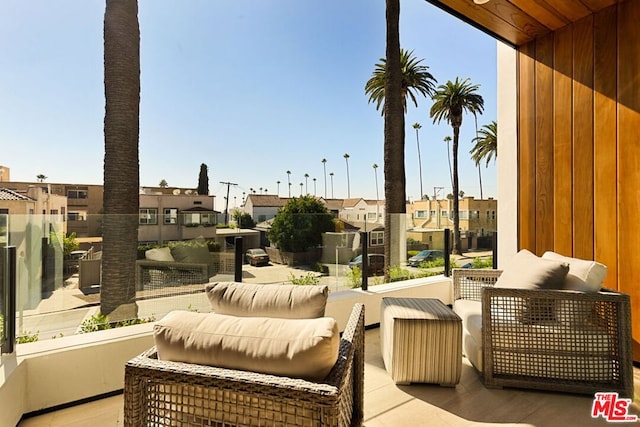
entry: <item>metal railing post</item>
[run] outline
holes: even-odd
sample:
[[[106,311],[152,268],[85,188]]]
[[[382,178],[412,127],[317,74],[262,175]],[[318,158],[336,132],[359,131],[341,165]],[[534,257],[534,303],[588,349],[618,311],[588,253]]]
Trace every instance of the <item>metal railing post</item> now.
[[[368,232],[361,232],[362,252],[362,282],[361,286],[362,290],[368,290],[368,274],[369,270],[368,255]]]
[[[3,256],[5,263],[6,273],[2,279],[5,283],[4,290],[4,321],[3,319],[5,330],[1,350],[2,353],[13,353],[15,347],[16,335],[16,246],[8,246],[3,249],[4,253]]]
[[[446,228],[444,231],[444,272],[445,277],[449,277],[450,275],[450,229]]]
[[[243,254],[243,237],[239,236],[235,238],[234,242],[235,250],[235,259],[234,280],[237,282],[242,282],[242,276]]]

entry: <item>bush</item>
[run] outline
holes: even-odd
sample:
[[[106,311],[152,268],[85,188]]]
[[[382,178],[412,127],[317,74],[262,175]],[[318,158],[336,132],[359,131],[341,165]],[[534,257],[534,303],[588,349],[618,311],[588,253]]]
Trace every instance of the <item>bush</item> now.
[[[111,322],[108,316],[98,313],[85,320],[81,323],[79,333],[86,333],[115,328],[151,322],[155,321],[155,317],[143,318],[138,318],[115,322]]]
[[[334,231],[335,227],[332,216],[323,203],[311,195],[294,197],[287,202],[282,209],[278,210],[268,234],[269,240],[280,250],[286,252],[304,252],[311,248],[318,247],[322,242],[322,233]]]
[[[295,285],[308,286],[318,285],[320,280],[317,276],[312,273],[307,273],[306,275],[302,275],[296,278],[291,272],[290,274],[290,279],[291,283]]]
[[[356,266],[353,266],[355,267],[348,269],[350,270],[346,273],[346,277],[352,288],[357,288],[361,287],[362,281],[362,272],[360,268]]]

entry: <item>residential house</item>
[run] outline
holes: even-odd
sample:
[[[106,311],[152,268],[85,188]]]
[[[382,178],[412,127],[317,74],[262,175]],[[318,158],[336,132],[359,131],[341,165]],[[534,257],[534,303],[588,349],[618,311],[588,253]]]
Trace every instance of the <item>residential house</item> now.
[[[140,199],[138,239],[140,243],[160,243],[187,240],[198,238],[202,238],[215,241],[216,235],[217,213],[214,209],[214,196],[204,195],[199,195],[193,192],[186,192],[176,191],[172,194],[165,194],[154,189],[141,189]]]
[[[277,195],[267,194],[249,194],[246,199],[242,208],[243,212],[250,215],[256,223],[267,221],[275,217],[277,211],[283,207],[289,199],[287,198],[282,198]]]

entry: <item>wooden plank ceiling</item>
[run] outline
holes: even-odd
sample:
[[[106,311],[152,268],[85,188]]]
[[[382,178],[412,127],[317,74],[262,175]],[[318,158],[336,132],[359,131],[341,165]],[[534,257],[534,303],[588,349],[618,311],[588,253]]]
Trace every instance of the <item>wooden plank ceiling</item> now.
[[[577,21],[617,2],[623,0],[490,0],[484,4],[475,4],[473,0],[425,0],[451,13],[506,42],[516,46],[520,46],[529,42],[538,37]]]

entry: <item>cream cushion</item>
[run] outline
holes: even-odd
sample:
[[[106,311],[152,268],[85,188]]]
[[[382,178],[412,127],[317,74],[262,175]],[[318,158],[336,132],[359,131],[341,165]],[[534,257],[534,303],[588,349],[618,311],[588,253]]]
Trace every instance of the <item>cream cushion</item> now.
[[[147,260],[158,261],[174,262],[175,261],[172,255],[169,247],[163,247],[159,248],[156,248],[145,251],[145,257]]]
[[[570,266],[565,262],[540,258],[529,251],[525,249],[518,252],[512,258],[503,269],[502,273],[496,282],[494,287],[501,288],[540,289],[562,289]]]
[[[565,289],[578,291],[595,292],[599,291],[606,276],[607,272],[607,266],[592,260],[586,260],[564,256],[547,250],[542,256],[542,258],[566,263],[570,266],[565,283]]]
[[[337,361],[339,346],[339,335],[337,323],[334,319],[325,317],[314,319],[289,319],[229,316],[213,313],[197,313],[185,311],[173,311],[157,322],[154,328],[154,339],[159,359],[271,374],[317,381],[325,378]]]
[[[207,284],[205,289],[213,310],[217,313],[237,316],[294,318],[298,319],[323,317],[328,296],[328,286],[273,285],[249,284],[233,282],[217,282]]]

